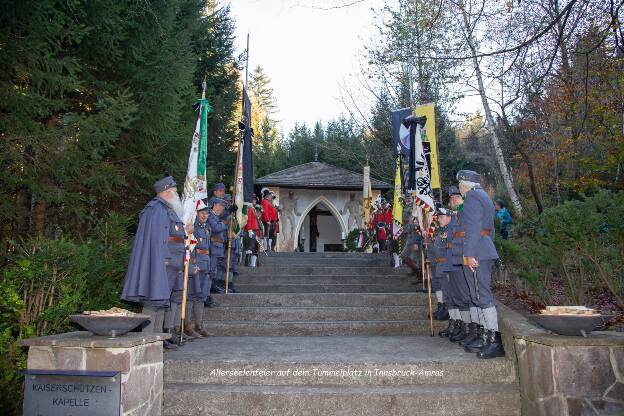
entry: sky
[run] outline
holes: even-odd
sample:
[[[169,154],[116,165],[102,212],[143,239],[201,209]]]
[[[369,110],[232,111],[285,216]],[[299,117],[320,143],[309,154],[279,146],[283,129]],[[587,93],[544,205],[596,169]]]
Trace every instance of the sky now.
[[[271,80],[279,110],[277,117],[285,134],[298,122],[304,122],[311,126],[317,121],[327,121],[347,112],[340,100],[341,85],[354,85],[356,77],[360,71],[360,63],[366,41],[376,32],[372,7],[378,7],[383,4],[383,0],[362,0],[351,6],[324,10],[330,7],[351,3],[355,0],[231,0],[230,4],[232,16],[236,23],[236,46],[239,53],[245,51],[246,35],[250,34],[250,70],[258,65],[262,66]]]

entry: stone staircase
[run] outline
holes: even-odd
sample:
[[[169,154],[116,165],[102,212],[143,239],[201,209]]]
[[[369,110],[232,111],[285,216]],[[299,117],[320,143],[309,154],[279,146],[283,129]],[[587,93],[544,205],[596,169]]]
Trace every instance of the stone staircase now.
[[[481,360],[443,339],[429,336],[426,294],[416,293],[415,278],[407,275],[406,270],[383,267],[387,260],[387,255],[343,253],[273,253],[259,269],[243,269],[235,284],[244,293],[215,296],[220,307],[205,310],[205,328],[215,336],[189,343],[178,351],[165,354],[164,415],[422,415],[503,416],[520,414],[519,392],[511,362],[505,359]],[[443,326],[436,323],[436,332]]]

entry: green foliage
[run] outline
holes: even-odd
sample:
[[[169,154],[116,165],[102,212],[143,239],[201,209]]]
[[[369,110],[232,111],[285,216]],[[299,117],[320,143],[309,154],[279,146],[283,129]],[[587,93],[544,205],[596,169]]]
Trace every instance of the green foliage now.
[[[517,230],[524,234],[515,241],[497,241],[499,252],[504,263],[516,271],[519,276],[526,279],[547,305],[559,301],[575,304],[586,304],[590,298],[590,294],[598,290],[606,290],[615,298],[621,308],[624,308],[624,266],[621,261],[624,256],[624,192],[615,193],[603,190],[593,196],[576,201],[568,201],[560,206],[546,209],[539,217],[521,224]],[[562,298],[557,298],[560,294],[553,292],[553,279],[557,279],[566,288]]]
[[[52,240],[41,238],[28,239],[17,243],[0,278],[0,372],[2,376],[0,380],[0,407],[16,414],[20,413],[21,377],[17,371],[26,367],[26,353],[16,343],[19,339],[67,331],[73,328],[67,316],[85,310],[106,309],[116,305],[123,306],[119,297],[132,242],[128,232],[130,219],[111,212],[106,219],[95,225],[95,237],[84,241]]]
[[[239,101],[237,60],[234,56],[234,25],[227,7],[218,7],[215,0],[183,0],[137,2],[126,0],[80,1],[28,0],[20,2],[3,2],[0,6],[0,83],[0,162],[4,173],[0,179],[0,229],[5,236],[27,232],[50,237],[63,233],[70,236],[89,235],[95,222],[110,210],[134,215],[150,196],[153,180],[169,170],[180,181],[185,173],[189,146],[196,116],[190,106],[199,98],[201,81],[207,80],[207,97],[213,108],[208,122],[210,180],[231,175],[232,144],[236,138],[235,117]]]

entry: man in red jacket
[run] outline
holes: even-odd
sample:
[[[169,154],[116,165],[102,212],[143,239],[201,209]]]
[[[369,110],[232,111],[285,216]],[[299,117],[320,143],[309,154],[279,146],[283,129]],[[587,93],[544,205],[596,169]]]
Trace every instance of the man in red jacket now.
[[[245,232],[244,237],[246,250],[245,253],[245,265],[251,267],[257,267],[258,251],[258,242],[256,238],[260,233],[260,229],[255,209],[257,202],[257,198],[255,194],[253,196],[253,203],[248,205],[247,217],[248,215],[247,224],[243,227]]]
[[[373,215],[371,222],[372,229],[376,234],[376,238],[380,252],[386,250],[387,237],[388,235],[387,230],[387,226],[392,220],[392,214],[390,210],[390,221],[388,224],[388,217],[386,203],[385,199],[382,198],[379,202],[378,208]]]
[[[272,202],[274,196],[268,188],[264,188],[262,191],[263,198],[261,203],[263,211],[261,217],[264,229],[264,243],[266,251],[270,251],[272,247],[273,242],[276,238],[276,226],[278,219],[276,210]]]

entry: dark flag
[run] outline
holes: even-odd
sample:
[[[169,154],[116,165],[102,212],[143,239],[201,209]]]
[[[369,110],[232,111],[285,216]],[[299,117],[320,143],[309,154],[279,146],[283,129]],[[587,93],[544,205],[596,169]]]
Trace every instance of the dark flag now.
[[[251,128],[251,104],[245,87],[243,89],[243,118],[244,122],[243,143],[243,186],[244,202],[251,203],[253,202],[253,193],[254,183],[252,150],[253,146],[252,142],[253,132]]]
[[[408,149],[410,149],[409,154],[408,182],[407,187],[408,190],[415,190],[417,185],[417,171],[419,167],[417,164],[419,155],[414,154],[418,151],[416,144],[417,134],[420,139],[420,128],[425,126],[427,119],[425,116],[421,117],[416,117],[411,115],[402,120],[402,124],[408,129],[409,135],[409,144]],[[417,126],[421,127],[417,130]]]
[[[401,153],[403,157],[408,158],[410,153],[409,151],[410,147],[409,142],[409,129],[401,122],[413,113],[409,107],[392,111],[392,141],[393,155],[396,157],[398,153],[399,143],[401,143]]]

